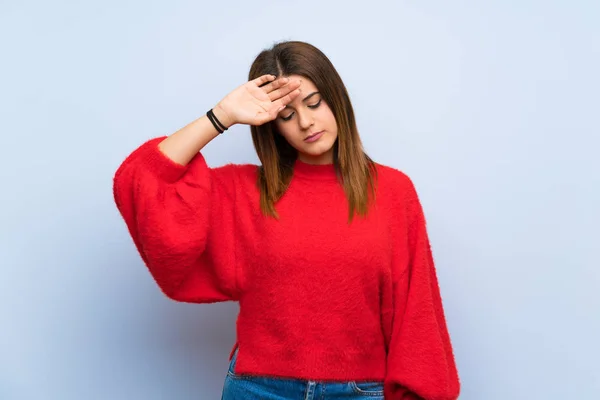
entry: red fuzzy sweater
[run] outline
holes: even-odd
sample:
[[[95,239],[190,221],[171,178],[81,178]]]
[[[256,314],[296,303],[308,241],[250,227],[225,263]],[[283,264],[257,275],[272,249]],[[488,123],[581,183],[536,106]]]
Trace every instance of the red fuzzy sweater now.
[[[290,187],[276,205],[280,220],[263,216],[260,212],[256,165],[230,165],[210,169],[200,153],[186,166],[176,164],[157,149],[162,137],[143,144],[122,163],[114,177],[114,198],[141,256],[161,290],[170,298],[181,302],[208,303],[231,300],[240,302],[240,311],[237,322],[237,373],[326,381],[384,380],[386,399],[450,400],[458,397],[459,382],[422,210],[416,191],[410,179],[400,171],[378,164],[378,193],[367,217],[356,216],[348,225],[348,204],[332,165],[311,165],[296,161]]]

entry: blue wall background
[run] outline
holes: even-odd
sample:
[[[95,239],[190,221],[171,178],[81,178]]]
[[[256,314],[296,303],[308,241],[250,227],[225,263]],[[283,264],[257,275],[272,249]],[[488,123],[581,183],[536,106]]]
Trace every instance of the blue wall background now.
[[[196,118],[245,80],[251,62],[261,49],[280,39],[300,39],[318,45],[331,59],[348,85],[367,152],[378,161],[406,171],[417,184],[427,215],[447,316],[463,384],[462,400],[600,399],[600,260],[600,184],[599,137],[600,5],[591,1],[372,1],[355,5],[345,2],[249,2],[135,1],[92,2],[58,1],[1,2],[0,7],[0,114],[2,195],[0,199],[0,318],[0,398],[8,400],[133,399],[219,399],[230,348],[235,339],[236,304],[192,305],[174,303],[162,296],[138,256],[112,200],[112,174],[128,153],[148,138],[171,133]],[[209,144],[203,153],[213,167],[229,162],[257,162],[247,126],[237,126]]]

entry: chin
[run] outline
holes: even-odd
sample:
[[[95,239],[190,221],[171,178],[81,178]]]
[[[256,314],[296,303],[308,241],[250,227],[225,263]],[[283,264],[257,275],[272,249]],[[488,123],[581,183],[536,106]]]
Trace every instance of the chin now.
[[[325,141],[327,142],[311,144],[303,143],[302,150],[304,153],[309,154],[313,156],[319,156],[324,154],[332,150],[334,144],[333,142]]]
[[[332,147],[327,147],[329,148],[319,149],[318,150],[312,149],[303,149],[302,152],[312,157],[318,157],[322,156],[331,151]]]

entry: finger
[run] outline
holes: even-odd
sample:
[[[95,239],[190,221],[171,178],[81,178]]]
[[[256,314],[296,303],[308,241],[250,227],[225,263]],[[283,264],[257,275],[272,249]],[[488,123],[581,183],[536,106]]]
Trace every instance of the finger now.
[[[276,109],[278,109],[282,107],[284,107],[300,94],[300,90],[298,89],[293,90],[293,91],[277,100],[272,103]]]
[[[272,102],[277,100],[292,92],[301,86],[299,81],[292,81],[287,84],[279,88],[274,90],[269,93],[269,97]]]
[[[281,77],[261,87],[265,93],[269,93],[276,89],[281,87],[287,84],[290,80],[289,78],[285,77]]]
[[[271,81],[276,78],[274,75],[266,74],[267,75],[263,75],[253,80],[252,82],[258,86],[262,86],[261,85],[270,81]]]
[[[276,119],[279,112],[285,108],[285,105],[281,105],[277,103],[271,103],[270,108],[266,111],[260,113],[256,115],[257,125],[261,125],[265,123]]]

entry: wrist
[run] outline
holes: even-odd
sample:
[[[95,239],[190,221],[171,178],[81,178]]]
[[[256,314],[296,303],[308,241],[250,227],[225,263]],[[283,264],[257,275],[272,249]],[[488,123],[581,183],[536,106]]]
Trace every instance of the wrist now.
[[[235,124],[235,123],[231,117],[230,118],[231,113],[229,113],[225,110],[221,104],[222,103],[218,103],[212,110],[214,114],[219,121],[221,123],[227,128],[228,128]]]

